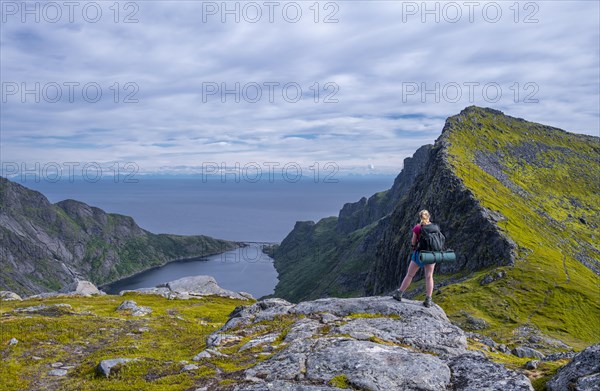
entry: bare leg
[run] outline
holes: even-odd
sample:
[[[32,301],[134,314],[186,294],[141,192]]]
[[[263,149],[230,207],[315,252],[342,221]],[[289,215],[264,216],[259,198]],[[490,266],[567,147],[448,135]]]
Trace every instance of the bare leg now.
[[[429,264],[425,265],[425,274],[426,292],[426,296],[431,297],[432,295],[434,284],[433,278],[433,274],[435,266],[435,264]]]
[[[400,287],[400,291],[404,292],[408,288],[417,272],[419,268],[419,266],[413,261],[411,261],[409,265],[407,273]]]

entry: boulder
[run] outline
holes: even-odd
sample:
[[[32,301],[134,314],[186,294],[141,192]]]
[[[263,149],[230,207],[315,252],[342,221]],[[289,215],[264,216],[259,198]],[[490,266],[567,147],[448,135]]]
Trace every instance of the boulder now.
[[[48,375],[53,376],[62,377],[67,375],[67,370],[63,369],[54,369],[50,371],[49,371]]]
[[[165,286],[175,293],[180,294],[188,294],[192,296],[197,296],[214,295],[223,296],[240,299],[246,299],[246,297],[236,292],[235,292],[221,288],[213,277],[204,275],[185,277],[174,281],[168,282]]]
[[[59,303],[58,304],[46,305],[40,305],[28,307],[21,307],[14,310],[15,313],[22,313],[35,314],[45,316],[58,316],[68,314],[73,314],[72,310],[73,308],[70,304]]]
[[[63,287],[60,291],[62,293],[68,293],[74,295],[79,295],[88,297],[92,295],[97,295],[101,293],[96,286],[92,283],[88,281],[82,280],[77,280]]]
[[[186,277],[150,288],[142,288],[134,290],[125,290],[120,292],[120,296],[129,293],[159,295],[169,299],[188,299],[198,297],[214,295],[242,300],[255,300],[251,294],[244,292],[236,292],[221,288],[213,277],[202,275],[196,276]]]
[[[469,353],[455,357],[449,361],[449,366],[452,372],[454,390],[469,391],[491,390],[534,391],[531,383],[526,376],[517,372],[507,369],[502,365],[493,362],[481,355]]]
[[[277,381],[270,383],[263,383],[238,385],[233,391],[344,391],[345,389],[333,387],[323,386],[304,385],[291,382],[281,381]]]
[[[536,350],[529,347],[523,346],[517,346],[519,347],[515,347],[512,351],[512,354],[518,357],[523,358],[531,358],[542,359],[545,357],[544,354]]]
[[[548,391],[560,391],[564,390],[585,391],[600,390],[600,344],[595,344],[576,354],[570,362],[558,370],[554,377],[547,383],[546,387]]]
[[[13,292],[9,291],[0,291],[0,301],[22,301],[22,298],[17,294]]]
[[[101,361],[98,365],[96,369],[97,374],[101,376],[105,376],[107,379],[111,375],[112,371],[117,367],[121,365],[134,360],[135,359],[123,358],[119,358],[115,359],[110,359]]]
[[[525,364],[525,368],[529,370],[532,370],[537,369],[538,366],[540,362],[539,360],[530,360]]]
[[[117,309],[117,311],[131,311],[131,315],[134,316],[144,316],[149,314],[153,312],[151,308],[142,306],[138,306],[136,302],[131,300],[127,300],[123,302],[122,302]]]

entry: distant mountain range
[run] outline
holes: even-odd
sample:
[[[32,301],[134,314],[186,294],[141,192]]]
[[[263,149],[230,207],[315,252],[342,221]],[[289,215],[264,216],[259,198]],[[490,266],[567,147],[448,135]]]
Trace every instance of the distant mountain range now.
[[[573,345],[582,347],[600,340],[600,252],[598,228],[600,224],[600,138],[582,135],[508,116],[497,110],[472,106],[447,119],[441,135],[434,144],[421,147],[406,163],[391,189],[343,206],[338,217],[327,217],[317,222],[299,221],[279,246],[271,249],[280,280],[273,296],[296,302],[327,296],[356,296],[385,294],[397,288],[407,269],[410,250],[410,231],[416,223],[418,210],[428,209],[447,237],[447,245],[458,253],[457,263],[437,265],[435,301],[442,306],[453,320],[466,327],[481,328],[489,333],[508,336],[521,327],[531,326]],[[416,284],[409,297],[422,292],[422,282]]]
[[[58,290],[79,278],[91,281],[98,285],[109,283],[149,268],[163,264],[171,260],[206,256],[240,247],[242,243],[220,240],[205,236],[185,236],[151,233],[139,227],[131,217],[107,213],[100,209],[74,200],[66,200],[53,204],[39,193],[0,176],[0,290],[8,290],[23,295],[27,295]]]

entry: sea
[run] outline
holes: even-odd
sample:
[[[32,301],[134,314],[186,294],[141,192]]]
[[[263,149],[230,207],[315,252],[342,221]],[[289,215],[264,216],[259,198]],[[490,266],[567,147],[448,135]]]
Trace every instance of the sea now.
[[[316,181],[309,178],[292,182],[281,179],[257,181],[253,182],[191,177],[141,177],[135,182],[118,181],[103,179],[94,182],[80,179],[53,181],[11,178],[27,187],[41,192],[53,203],[67,199],[74,199],[102,209],[110,213],[116,213],[132,216],[139,226],[151,232],[187,235],[206,235],[222,239],[246,242],[250,245],[244,253],[239,250],[206,258],[171,263],[160,268],[150,270],[113,284],[119,290],[150,287],[182,277],[201,274],[212,275],[223,288],[250,293],[257,297],[273,293],[277,280],[277,274],[273,266],[273,260],[263,253],[259,258],[249,249],[260,249],[261,245],[281,242],[293,228],[297,221],[317,221],[328,216],[337,216],[341,207],[345,204],[390,188],[394,181],[394,176],[350,176],[337,178],[336,182]]]

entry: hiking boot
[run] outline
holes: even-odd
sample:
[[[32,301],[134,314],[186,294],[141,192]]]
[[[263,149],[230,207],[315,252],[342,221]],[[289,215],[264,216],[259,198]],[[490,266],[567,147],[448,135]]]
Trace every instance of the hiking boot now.
[[[401,302],[402,300],[403,292],[399,290],[396,290],[394,294],[392,296],[394,299]]]
[[[423,303],[424,306],[428,308],[431,307],[432,303],[432,298],[429,296],[428,295]]]

